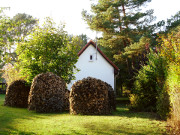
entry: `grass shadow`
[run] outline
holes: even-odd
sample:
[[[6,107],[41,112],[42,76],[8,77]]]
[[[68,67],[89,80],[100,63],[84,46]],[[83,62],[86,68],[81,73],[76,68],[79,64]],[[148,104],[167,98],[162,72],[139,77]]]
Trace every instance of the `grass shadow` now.
[[[89,125],[88,122],[85,126],[87,130],[87,128],[88,126],[88,130],[94,133],[95,134],[108,135],[112,135],[112,134],[116,135],[123,134],[133,135],[138,134],[136,133],[132,133],[129,131],[120,130],[122,129],[120,127],[118,130],[111,127],[109,127],[109,125],[104,124],[98,125],[98,129],[97,126],[92,126],[91,122]],[[99,126],[103,127],[103,130],[96,130],[99,129]],[[140,135],[146,135],[144,134],[138,133]],[[110,131],[112,132],[109,132]]]
[[[36,134],[32,132],[24,132],[16,130],[14,123],[15,122],[17,122],[17,120],[22,119],[30,120],[31,119],[38,119],[38,118],[42,119],[48,116],[51,116],[61,114],[67,114],[67,112],[59,113],[37,113],[34,111],[28,111],[28,109],[26,108],[18,108],[14,107],[4,106],[4,99],[5,95],[4,94],[0,94],[0,135],[12,134],[23,134],[21,135],[25,134],[27,135],[32,134]]]
[[[113,116],[118,116],[132,118],[132,117],[141,118],[147,118],[153,120],[159,120],[159,118],[157,114],[152,112],[138,112],[130,111],[127,106],[127,104],[120,104],[122,105],[118,104],[117,103],[116,109],[117,110],[112,113]]]
[[[117,105],[117,110],[112,113],[112,115],[96,116],[88,115],[90,116],[74,115],[69,115],[69,112],[55,113],[37,113],[33,111],[28,111],[27,109],[19,108],[15,108],[3,106],[4,99],[4,95],[0,95],[0,135],[18,134],[21,135],[35,135],[37,131],[42,134],[50,129],[50,133],[59,134],[80,134],[78,135],[87,134],[98,134],[96,135],[103,134],[107,135],[122,134],[126,134],[133,135],[137,134],[139,135],[159,133],[157,123],[153,120],[157,119],[151,113],[139,112],[133,112],[129,111],[126,105]],[[23,129],[15,126],[18,122],[22,122],[26,127]],[[36,123],[39,127],[41,128],[36,128]],[[152,131],[156,127],[156,131]],[[24,130],[24,129],[28,128],[28,130]],[[145,129],[149,127],[149,129]],[[140,124],[143,123],[144,125]]]

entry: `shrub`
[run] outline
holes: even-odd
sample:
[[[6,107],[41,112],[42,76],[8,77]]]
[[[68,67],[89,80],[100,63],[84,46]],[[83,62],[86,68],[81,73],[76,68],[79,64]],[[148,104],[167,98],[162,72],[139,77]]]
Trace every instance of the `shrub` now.
[[[168,123],[171,127],[172,129],[170,130],[171,134],[180,134],[180,115],[179,117],[180,113],[180,93],[175,93],[173,94],[174,100],[172,106],[171,116],[169,120],[168,118]]]
[[[172,119],[171,123],[177,123],[173,125],[175,125],[180,128],[178,124],[180,120],[179,109],[177,109],[179,104],[179,97],[177,96],[179,92],[180,82],[179,76],[180,70],[180,26],[178,29],[179,32],[175,33],[177,34],[168,34],[167,37],[163,37],[161,38],[162,42],[161,44],[160,51],[156,53],[152,53],[152,51],[148,56],[148,61],[146,66],[143,66],[136,77],[136,80],[134,84],[134,93],[135,95],[130,96],[131,104],[130,108],[137,110],[146,110],[151,111],[148,109],[149,107],[155,109],[159,115],[162,119],[167,119],[170,115]],[[145,95],[148,94],[148,96]]]
[[[159,94],[157,82],[158,82],[162,83],[164,79],[164,74],[162,70],[161,72],[163,61],[163,60],[158,54],[154,53],[151,50],[151,52],[148,56],[148,60],[147,65],[142,67],[139,71],[135,79],[134,85],[133,94],[136,94],[130,96],[130,102],[131,100],[130,108],[131,110],[142,111],[151,111],[156,112],[157,110],[156,108],[157,98]]]
[[[171,134],[180,134],[180,75],[178,71],[179,71],[180,66],[176,64],[170,64],[169,67],[167,79],[166,86],[167,84],[167,88],[170,96],[171,109],[170,118],[169,117],[168,122],[172,129],[171,131],[174,132]]]
[[[180,27],[177,27],[177,32],[175,33],[168,34],[167,37],[163,37],[162,40],[161,56],[163,56],[166,60],[168,64],[166,65],[167,69],[166,81],[165,85],[169,95],[170,99],[170,104],[171,110],[170,115],[170,119],[168,120],[170,124],[173,129],[174,133],[172,134],[179,134],[180,132],[180,106],[180,83]]]
[[[2,79],[3,77],[6,81],[7,85],[9,85],[13,82],[17,80],[24,79],[26,78],[24,77],[22,77],[19,70],[13,66],[13,65],[9,63],[10,64],[6,64],[3,69],[2,72],[3,72]]]
[[[160,94],[159,92],[157,103],[156,104],[157,112],[160,117],[160,118],[165,120],[169,117],[170,113],[170,98],[169,93],[168,93],[166,88],[163,88],[161,92]]]

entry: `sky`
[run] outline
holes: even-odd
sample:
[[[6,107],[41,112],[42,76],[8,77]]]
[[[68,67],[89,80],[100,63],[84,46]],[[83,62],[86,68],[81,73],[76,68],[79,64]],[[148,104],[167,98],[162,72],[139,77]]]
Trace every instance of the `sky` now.
[[[82,18],[81,12],[84,9],[90,12],[92,0],[0,0],[0,7],[10,7],[10,10],[5,13],[9,16],[12,17],[18,13],[25,13],[31,15],[36,18],[41,20],[39,22],[43,22],[44,18],[49,16],[53,18],[54,21],[58,24],[62,23],[66,26],[65,30],[70,34],[76,35],[85,34],[90,38],[88,39],[95,39],[96,35],[96,31],[91,31],[86,23]],[[157,18],[156,21],[165,20],[173,15],[179,11],[180,11],[180,0],[152,0],[145,9],[154,9],[154,16],[158,17]]]

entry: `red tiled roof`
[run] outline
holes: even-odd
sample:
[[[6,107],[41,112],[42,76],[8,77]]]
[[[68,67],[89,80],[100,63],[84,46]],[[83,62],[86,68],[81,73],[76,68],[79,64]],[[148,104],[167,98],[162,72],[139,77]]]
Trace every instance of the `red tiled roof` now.
[[[119,70],[119,69],[107,56],[97,47],[98,52],[106,59],[108,63],[109,63],[113,66],[115,70],[115,74],[117,74]],[[93,45],[96,49],[96,44],[91,40],[79,51],[78,56],[79,56],[84,52],[89,45]]]

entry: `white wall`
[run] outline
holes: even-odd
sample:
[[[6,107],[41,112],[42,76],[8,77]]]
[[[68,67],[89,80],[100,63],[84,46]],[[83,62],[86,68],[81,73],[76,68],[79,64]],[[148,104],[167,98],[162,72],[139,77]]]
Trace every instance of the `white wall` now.
[[[89,45],[85,50],[79,57],[77,64],[76,62],[76,67],[81,70],[75,74],[76,80],[71,81],[70,85],[69,83],[68,85],[68,89],[70,90],[74,82],[76,82],[78,80],[82,80],[84,78],[88,77],[92,77],[103,80],[104,81],[111,85],[114,90],[114,67],[106,61],[106,60],[97,50],[97,61],[96,58],[96,49],[93,45]],[[90,61],[90,55],[93,55],[93,61]]]

